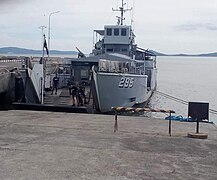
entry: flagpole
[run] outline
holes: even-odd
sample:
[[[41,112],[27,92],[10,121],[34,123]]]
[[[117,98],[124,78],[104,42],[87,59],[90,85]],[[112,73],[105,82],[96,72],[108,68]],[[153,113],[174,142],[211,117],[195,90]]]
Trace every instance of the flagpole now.
[[[46,42],[45,33],[43,36],[43,44],[42,59],[43,73],[43,74],[41,86],[42,86],[41,89],[41,104],[44,104],[44,95],[45,81],[45,74],[46,72],[45,67],[46,67],[45,63],[46,63],[44,58],[44,54],[45,42]]]
[[[43,45],[42,58],[42,63],[44,66],[44,50],[45,46],[44,48],[45,40],[45,33],[43,36]]]

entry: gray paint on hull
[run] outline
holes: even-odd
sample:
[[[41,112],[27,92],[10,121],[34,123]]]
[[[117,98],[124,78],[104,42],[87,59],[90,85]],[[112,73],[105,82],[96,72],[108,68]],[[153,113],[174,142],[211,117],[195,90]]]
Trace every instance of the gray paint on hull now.
[[[111,107],[118,106],[130,107],[137,103],[142,103],[148,99],[151,93],[148,93],[147,88],[147,76],[145,75],[126,74],[114,73],[106,73],[94,72],[94,79],[99,106],[99,110],[100,112],[104,112],[111,111]],[[132,88],[120,88],[119,85],[120,82],[122,77],[130,78],[134,78],[134,84]]]

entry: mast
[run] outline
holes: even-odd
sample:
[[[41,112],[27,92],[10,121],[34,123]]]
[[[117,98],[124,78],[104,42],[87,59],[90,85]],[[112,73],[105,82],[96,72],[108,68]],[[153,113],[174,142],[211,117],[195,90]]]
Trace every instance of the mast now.
[[[124,15],[125,12],[127,11],[131,11],[132,9],[133,8],[127,9],[126,9],[123,7],[127,4],[123,1],[125,0],[122,0],[121,8],[120,6],[119,9],[114,9],[112,8],[113,11],[117,11],[121,12],[121,16],[119,16],[121,17],[117,16],[118,20],[118,25],[123,25],[123,21],[125,20]]]

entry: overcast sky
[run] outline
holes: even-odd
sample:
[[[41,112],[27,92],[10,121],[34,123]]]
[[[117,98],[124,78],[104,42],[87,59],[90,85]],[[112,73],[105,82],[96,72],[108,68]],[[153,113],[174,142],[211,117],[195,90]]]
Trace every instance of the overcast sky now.
[[[43,25],[48,27],[49,13],[56,11],[61,11],[51,16],[51,49],[64,50],[75,50],[76,45],[86,53],[90,52],[92,48],[93,34],[93,29],[103,29],[104,24],[116,24],[116,19],[117,13],[112,11],[112,7],[117,9],[118,5],[117,0],[0,0],[0,47],[10,46],[14,46],[26,48],[37,49],[41,49],[41,31],[38,27]],[[136,42],[140,47],[147,48],[161,52],[170,54],[177,53],[190,53],[194,54],[198,53],[213,52],[217,52],[217,0],[125,0],[129,3],[128,7],[134,6],[134,12],[126,13],[126,23],[130,23],[130,17],[134,16],[134,29],[136,36]],[[45,31],[47,37],[48,28]]]

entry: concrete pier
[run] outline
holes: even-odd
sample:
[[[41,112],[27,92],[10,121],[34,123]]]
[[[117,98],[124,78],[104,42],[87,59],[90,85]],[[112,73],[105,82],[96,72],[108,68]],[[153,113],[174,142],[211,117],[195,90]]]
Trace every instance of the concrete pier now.
[[[204,140],[187,138],[187,132],[195,132],[195,123],[176,122],[172,122],[172,138],[168,133],[168,121],[166,120],[141,117],[134,117],[118,116],[118,124],[119,130],[114,134],[114,116],[90,114],[74,114],[47,112],[23,111],[0,111],[0,179],[8,179],[12,180],[25,179],[59,179],[71,179],[75,180],[80,179],[116,180],[141,179],[167,179],[212,180],[217,179],[217,130],[215,126],[210,124],[201,124],[200,131],[209,134],[208,139]]]

